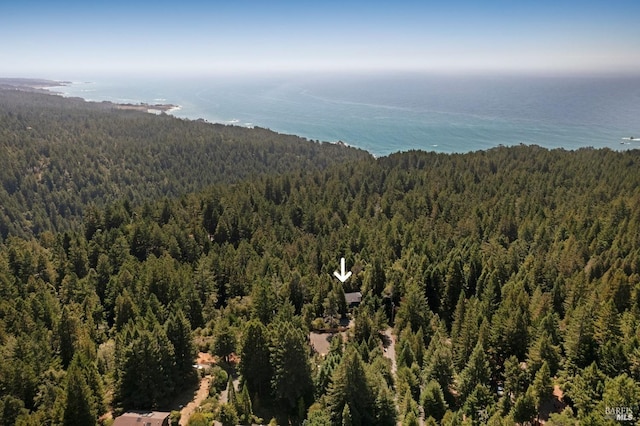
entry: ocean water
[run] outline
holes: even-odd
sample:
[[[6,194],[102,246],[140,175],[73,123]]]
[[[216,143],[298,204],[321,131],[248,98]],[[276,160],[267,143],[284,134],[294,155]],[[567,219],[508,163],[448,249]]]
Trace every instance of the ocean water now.
[[[173,114],[178,117],[245,126],[258,126],[322,141],[341,141],[367,150],[377,156],[414,149],[442,152],[465,152],[488,149],[499,145],[534,144],[550,148],[577,149],[583,147],[621,149],[640,148],[640,76],[544,76],[486,75],[482,76],[410,74],[368,75],[334,75],[304,75],[166,78],[153,77],[143,78],[105,77],[80,79],[69,86],[52,89],[68,96],[76,96],[89,100],[128,103],[169,103],[181,106]]]

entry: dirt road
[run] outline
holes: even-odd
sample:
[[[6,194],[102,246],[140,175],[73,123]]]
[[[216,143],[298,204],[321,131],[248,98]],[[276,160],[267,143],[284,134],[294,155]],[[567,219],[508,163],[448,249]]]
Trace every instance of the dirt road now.
[[[209,396],[209,389],[211,380],[211,376],[206,376],[201,379],[199,388],[194,396],[193,400],[181,409],[181,416],[179,424],[182,426],[186,426],[191,416],[205,399]]]

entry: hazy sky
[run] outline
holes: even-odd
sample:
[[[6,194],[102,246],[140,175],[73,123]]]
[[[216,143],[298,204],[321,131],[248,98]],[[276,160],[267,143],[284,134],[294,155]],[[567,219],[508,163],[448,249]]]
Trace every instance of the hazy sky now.
[[[341,71],[419,70],[442,71],[533,71],[640,72],[640,0],[548,0],[349,1],[318,0],[276,1],[140,1],[76,2],[16,0],[11,4],[7,0],[0,5],[0,76],[32,76],[56,78],[104,72],[143,73],[154,71],[162,74],[264,71]]]

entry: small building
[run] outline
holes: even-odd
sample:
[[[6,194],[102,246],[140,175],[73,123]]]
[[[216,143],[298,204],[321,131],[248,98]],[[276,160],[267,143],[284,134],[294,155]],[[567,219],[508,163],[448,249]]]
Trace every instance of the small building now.
[[[113,426],[169,426],[169,421],[170,413],[166,412],[146,411],[134,411],[130,412],[127,412],[118,417],[114,421]]]
[[[353,292],[349,293],[345,293],[345,300],[348,307],[349,308],[353,308],[359,306],[362,300],[362,296],[361,292]]]

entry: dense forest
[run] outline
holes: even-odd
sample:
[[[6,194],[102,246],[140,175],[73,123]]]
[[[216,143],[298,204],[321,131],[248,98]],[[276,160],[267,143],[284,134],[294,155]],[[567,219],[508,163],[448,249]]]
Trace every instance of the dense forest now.
[[[204,374],[211,376],[210,396],[189,424],[273,422],[278,424],[331,425],[513,425],[545,420],[547,425],[616,425],[610,410],[627,409],[637,418],[640,382],[640,151],[583,150],[568,152],[523,145],[455,155],[411,151],[376,159],[352,149],[291,139],[290,145],[303,144],[298,155],[317,149],[300,169],[265,160],[242,173],[243,150],[285,152],[266,130],[235,129],[153,115],[124,112],[52,97],[53,107],[35,103],[2,104],[0,149],[27,164],[37,164],[48,144],[68,147],[54,170],[76,169],[67,177],[69,201],[77,210],[58,209],[59,224],[43,219],[37,227],[23,227],[32,199],[55,204],[63,192],[57,185],[42,193],[33,169],[29,186],[4,169],[2,181],[17,224],[10,217],[0,247],[0,424],[43,425],[108,424],[122,410],[164,408],[199,379],[193,367],[197,351],[215,355],[218,364]],[[210,167],[187,166],[168,140],[160,156],[149,143],[161,133],[181,137],[179,145],[213,151],[236,131],[248,139],[247,145],[224,145],[229,154]],[[162,190],[103,176],[123,161],[110,148],[115,140],[135,144],[138,157],[130,162],[167,181]],[[100,155],[102,169],[82,170],[98,149],[72,129],[111,138]],[[33,128],[59,127],[61,141],[42,139],[31,146],[26,128],[7,130],[18,123]],[[337,331],[326,354],[319,354],[310,343],[310,332]],[[343,285],[332,275],[343,256],[353,275]],[[361,291],[362,303],[352,310],[345,304],[344,292]],[[349,161],[333,162],[336,153],[350,153]],[[227,178],[216,174],[232,169],[240,172]],[[198,132],[221,135],[207,140]],[[67,108],[71,120],[61,125]],[[392,339],[396,357],[389,359]],[[76,122],[86,107],[86,118]]]
[[[317,170],[335,163],[369,157],[366,152],[335,144],[317,143],[293,136],[278,134],[265,129],[251,129],[182,120],[168,115],[156,116],[147,113],[121,110],[111,103],[90,103],[80,100],[14,90],[0,90],[0,206],[0,236],[4,238],[8,235],[33,236],[45,230],[62,230],[79,227],[85,206],[92,203],[102,207],[116,200],[126,200],[134,205],[164,196],[175,197],[201,189],[213,183],[230,182],[265,173],[276,173],[298,169]]]

